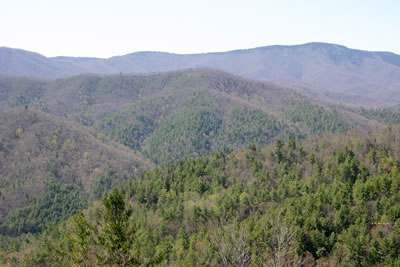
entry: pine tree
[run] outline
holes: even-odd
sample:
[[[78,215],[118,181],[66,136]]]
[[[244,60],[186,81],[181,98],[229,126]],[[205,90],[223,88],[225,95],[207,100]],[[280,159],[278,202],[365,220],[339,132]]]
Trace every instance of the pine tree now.
[[[131,266],[139,264],[139,251],[138,247],[135,247],[135,238],[136,228],[135,224],[131,222],[130,218],[132,214],[132,208],[126,206],[122,195],[118,190],[114,190],[108,197],[103,200],[103,202],[105,209],[103,212],[103,228],[101,233],[99,236],[99,244],[104,249],[104,253],[98,254],[98,259],[102,265],[113,266]]]

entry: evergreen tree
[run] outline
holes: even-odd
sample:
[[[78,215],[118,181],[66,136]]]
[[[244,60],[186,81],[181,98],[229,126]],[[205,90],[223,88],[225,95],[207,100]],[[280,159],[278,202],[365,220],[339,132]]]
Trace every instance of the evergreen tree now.
[[[139,264],[139,249],[135,247],[135,239],[136,227],[130,220],[132,210],[129,206],[127,207],[122,195],[118,190],[113,190],[110,195],[102,201],[105,208],[103,212],[103,218],[104,222],[102,224],[103,227],[102,232],[99,236],[99,244],[104,250],[104,254],[102,253],[97,255],[101,264],[109,266],[131,266]]]

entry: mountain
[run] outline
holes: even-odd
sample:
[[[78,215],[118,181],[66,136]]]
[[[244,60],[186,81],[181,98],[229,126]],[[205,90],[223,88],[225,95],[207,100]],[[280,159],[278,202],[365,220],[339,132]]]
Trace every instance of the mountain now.
[[[394,125],[379,133],[387,125],[400,123],[398,104],[382,109],[353,108],[316,99],[289,88],[268,82],[251,80],[219,70],[201,68],[146,74],[119,74],[109,75],[87,74],[51,80],[37,78],[0,76],[0,263],[30,266],[103,265],[105,258],[110,265],[125,265],[120,262],[133,256],[144,265],[238,265],[244,256],[246,263],[257,265],[274,260],[278,253],[275,246],[281,231],[291,233],[286,256],[280,259],[290,265],[295,258],[307,265],[397,265],[399,248],[399,127]],[[91,62],[99,59],[58,58],[64,63]],[[155,164],[160,168],[149,171]]]
[[[68,76],[80,73],[85,70],[80,70],[76,65],[65,62],[56,62],[51,60],[40,54],[19,49],[15,49],[4,47],[0,47],[0,73],[8,75],[49,78],[54,77]]]
[[[152,74],[99,76],[101,75],[82,75],[50,81],[33,80],[26,78],[0,78],[0,106],[10,107],[26,105],[93,128],[96,133],[106,135],[136,151],[140,152],[155,163],[160,164],[172,163],[178,159],[209,154],[212,151],[219,151],[229,149],[241,149],[251,144],[264,145],[279,139],[285,140],[293,136],[302,139],[308,137],[329,134],[343,133],[352,128],[370,129],[383,126],[388,123],[398,123],[395,118],[399,113],[395,111],[387,112],[364,110],[360,111],[315,100],[288,88],[265,82],[253,81],[220,71],[209,69],[194,69]]]
[[[109,141],[105,143],[98,139],[85,128],[69,121],[64,120],[49,114],[27,108],[18,108],[6,109],[2,108],[0,112],[0,230],[2,234],[14,234],[28,232],[37,232],[43,230],[48,223],[55,223],[63,218],[86,206],[88,199],[95,199],[101,197],[104,192],[113,186],[121,183],[131,176],[138,175],[145,170],[152,167],[152,164],[143,159],[138,153],[134,153],[127,148]],[[25,222],[31,220],[30,225]]]
[[[373,106],[398,104],[400,100],[400,56],[389,52],[374,52],[352,49],[339,45],[323,43],[308,43],[303,45],[285,46],[271,46],[217,53],[195,54],[188,54],[184,55],[158,52],[140,52],[105,59],[91,58],[74,58],[64,57],[46,58],[34,53],[6,48],[0,48],[0,73],[11,75],[19,75],[50,78],[65,77],[80,73],[97,73],[101,74],[122,73],[146,73],[204,67],[218,69],[252,79],[268,81],[295,88],[303,92],[322,99],[332,100],[344,103]]]

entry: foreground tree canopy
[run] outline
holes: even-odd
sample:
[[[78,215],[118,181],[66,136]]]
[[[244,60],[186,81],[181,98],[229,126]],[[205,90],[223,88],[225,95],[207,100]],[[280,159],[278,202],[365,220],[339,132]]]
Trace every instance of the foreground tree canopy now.
[[[398,266],[400,262],[400,128],[390,127],[383,132],[362,137],[352,135],[323,138],[308,142],[298,142],[293,138],[287,142],[278,141],[273,146],[262,148],[251,146],[243,152],[216,153],[206,157],[185,160],[146,172],[141,177],[133,179],[118,189],[105,194],[103,201],[90,204],[88,209],[36,236],[21,236],[16,239],[4,238],[2,257],[2,262],[30,266],[97,266],[135,266],[302,266],[323,265],[336,266]]]

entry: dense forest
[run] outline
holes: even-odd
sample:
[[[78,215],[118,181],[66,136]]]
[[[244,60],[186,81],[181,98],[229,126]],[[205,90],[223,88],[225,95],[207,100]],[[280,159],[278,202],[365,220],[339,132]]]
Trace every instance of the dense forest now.
[[[29,234],[13,238],[3,238],[1,259],[3,263],[30,266],[94,266],[98,265],[115,266],[153,265],[172,266],[338,266],[396,266],[400,264],[400,127],[392,126],[380,132],[361,133],[353,132],[301,142],[293,138],[285,142],[278,140],[272,145],[261,147],[252,144],[242,152],[230,151],[213,153],[209,156],[187,159],[143,173],[140,177],[131,179],[125,184],[103,194],[102,201],[93,202],[87,209],[33,237]],[[66,191],[74,188],[57,188]],[[59,201],[70,201],[68,197]]]
[[[0,115],[0,235],[14,236],[24,233],[32,233],[41,232],[49,224],[54,224],[68,217],[77,211],[86,207],[89,201],[101,197],[103,192],[109,190],[113,185],[121,184],[130,177],[139,175],[143,170],[153,168],[152,164],[146,161],[141,156],[114,142],[105,143],[94,136],[88,129],[76,124],[45,113],[28,108],[15,108],[11,109],[2,109]]]
[[[397,106],[375,109],[345,106],[316,100],[289,89],[268,83],[251,81],[223,72],[206,69],[197,69],[164,73],[102,76],[84,75],[51,81],[0,76],[0,264],[15,266],[88,266],[104,265],[181,266],[335,266],[398,265],[400,223],[399,190],[400,147],[399,110]]]
[[[10,77],[0,77],[0,107],[26,107],[40,110],[91,128],[96,135],[104,135],[140,153],[155,164],[169,164],[181,159],[206,155],[210,153],[232,149],[242,149],[251,144],[264,145],[273,143],[277,140],[288,140],[293,136],[299,139],[330,134],[343,133],[350,129],[374,129],[389,124],[399,123],[400,113],[394,108],[377,109],[361,108],[351,108],[315,100],[290,89],[269,83],[252,81],[220,71],[208,69],[194,69],[164,73],[102,76],[96,75],[83,75],[50,81]]]
[[[0,8],[0,87],[0,267],[123,267],[127,266],[162,267],[400,267],[400,40],[398,36],[400,1],[365,1],[357,5],[348,1],[285,1],[51,1],[1,1]],[[340,44],[319,42],[328,37],[332,40],[345,40],[352,48]],[[308,43],[297,43],[305,39],[317,39]]]

